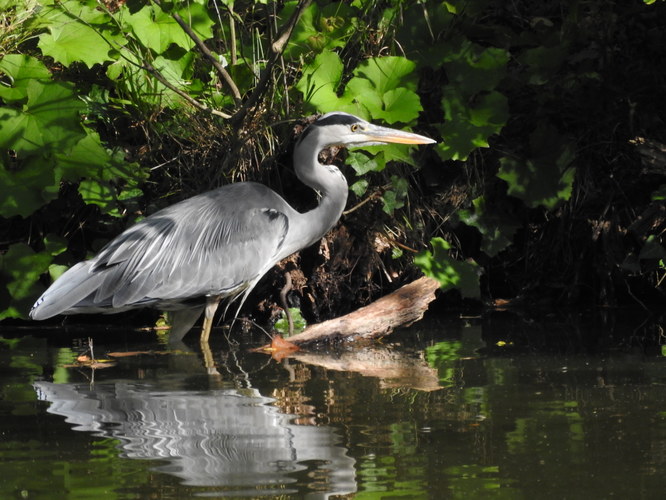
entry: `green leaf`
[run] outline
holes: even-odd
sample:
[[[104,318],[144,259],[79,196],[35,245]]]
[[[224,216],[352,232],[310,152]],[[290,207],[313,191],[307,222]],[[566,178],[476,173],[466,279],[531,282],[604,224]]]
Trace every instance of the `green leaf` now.
[[[662,201],[666,200],[666,184],[661,184],[656,190],[652,192],[651,196],[651,200],[654,201]]]
[[[44,167],[45,162],[49,162],[49,157],[33,156],[20,164],[22,168],[10,171],[0,165],[0,215],[4,217],[11,217],[16,216],[27,217],[47,202],[56,198],[58,182],[52,169]],[[55,192],[46,190],[50,186],[56,187]]]
[[[482,238],[481,250],[492,258],[506,248],[512,243],[514,235],[521,225],[512,218],[501,211],[497,206],[493,206],[492,211],[487,210],[485,197],[478,197],[472,201],[473,208],[469,210],[459,210],[458,214],[461,220],[467,225],[475,228],[482,234]]]
[[[38,282],[41,274],[47,271],[53,257],[46,252],[35,253],[26,243],[18,243],[10,246],[5,254],[0,256],[0,273],[6,277],[6,290],[10,298],[9,303],[0,304],[0,320],[9,317],[24,317],[26,313],[43,288]],[[0,297],[6,294],[0,293]]]
[[[506,75],[508,62],[510,57],[508,51],[494,47],[485,48],[468,40],[463,40],[458,48],[452,43],[450,52],[443,55],[445,69],[449,80],[449,85],[457,88],[464,97],[468,99],[481,92],[494,90]]]
[[[131,29],[134,34],[144,47],[151,49],[157,54],[163,54],[173,43],[189,52],[194,46],[194,42],[168,12],[163,11],[160,7],[148,4],[135,13],[127,13],[123,19],[125,26]],[[212,38],[212,27],[214,23],[207,11],[206,6],[200,2],[186,2],[182,8],[177,10],[182,19],[188,24],[200,39],[205,40]]]
[[[414,258],[414,262],[421,270],[424,274],[437,280],[443,290],[458,289],[463,297],[476,298],[480,298],[479,276],[480,270],[477,264],[472,261],[466,262],[456,261],[449,256],[450,244],[441,238],[433,238],[430,243],[433,249],[433,252],[427,251],[421,252]]]
[[[372,171],[377,172],[381,171],[385,168],[386,164],[382,155],[378,154],[374,155],[364,151],[365,150],[350,150],[346,160],[346,163],[352,167],[357,175],[360,176]]]
[[[295,59],[311,51],[319,53],[345,46],[347,37],[356,27],[355,9],[342,2],[327,3],[322,7],[315,2],[302,12],[294,29],[285,53],[286,57]],[[288,1],[278,16],[284,21],[290,18],[298,4],[298,1]]]
[[[396,175],[391,175],[391,181],[392,189],[387,191],[382,195],[383,207],[383,211],[389,215],[393,215],[395,210],[403,207],[408,191],[408,183],[406,179]]]
[[[393,56],[386,57],[374,57],[366,60],[359,64],[354,71],[354,78],[349,82],[348,87],[354,89],[354,82],[362,84],[360,90],[364,87],[370,88],[381,97],[387,92],[402,87],[412,90],[416,90],[416,75],[414,72],[416,64],[405,57]]]
[[[334,52],[323,52],[314,58],[314,60],[303,68],[302,77],[296,84],[296,88],[303,94],[305,103],[313,111],[327,112],[341,109],[341,99],[337,96],[337,91],[340,85],[343,71],[343,65],[338,55]]]
[[[654,235],[650,235],[646,240],[638,256],[639,260],[658,259],[666,259],[666,250],[661,244],[658,237]]]
[[[380,119],[390,123],[400,122],[407,123],[417,118],[419,113],[422,109],[418,95],[414,92],[415,86],[415,63],[403,57],[375,57],[362,62],[354,71],[354,76],[347,84],[344,94],[346,99],[366,108],[372,119]]]
[[[7,102],[22,100],[27,98],[27,87],[31,80],[50,80],[51,74],[42,62],[35,58],[27,55],[19,54],[6,54],[0,61],[0,72],[8,76],[11,84],[11,86],[0,85],[0,98]]]
[[[507,97],[495,91],[480,95],[472,105],[456,88],[445,89],[442,105],[445,112],[445,122],[437,127],[445,140],[436,146],[436,150],[442,159],[465,160],[473,150],[480,147],[488,147],[488,138],[500,132],[508,119],[509,114]]]
[[[364,195],[367,191],[369,184],[369,182],[365,179],[360,179],[350,186],[350,190],[358,197],[360,197]]]
[[[576,169],[570,166],[574,156],[575,149],[573,143],[558,133],[554,127],[547,123],[541,123],[530,137],[530,148],[531,154],[526,158],[511,158],[505,157],[500,160],[501,166],[497,174],[499,178],[507,182],[509,194],[521,199],[529,206],[533,208],[541,206],[551,210],[560,203],[570,198]]]
[[[0,148],[15,150],[19,153],[29,152],[34,153],[45,149],[61,148],[74,143],[84,134],[80,122],[80,113],[85,107],[82,101],[75,96],[71,86],[62,82],[31,80],[26,87],[27,103],[22,110],[6,107],[0,107]]]
[[[90,68],[95,64],[110,61],[109,51],[113,48],[110,43],[122,44],[122,39],[110,29],[113,25],[105,13],[77,0],[66,0],[62,1],[44,0],[44,8],[39,16],[48,28],[49,32],[41,35],[38,45],[44,55],[52,57],[56,61],[66,66],[70,65],[74,62],[81,62]]]
[[[290,306],[289,311],[291,315],[293,323],[293,335],[303,331],[307,325],[307,323],[303,317],[299,308],[291,308]],[[276,322],[274,326],[275,330],[279,332],[284,338],[288,338],[290,333],[289,330],[289,323],[286,315],[283,310],[280,318]]]
[[[45,251],[46,253],[52,256],[56,256],[62,253],[67,250],[68,243],[66,239],[53,233],[49,233],[44,237]]]

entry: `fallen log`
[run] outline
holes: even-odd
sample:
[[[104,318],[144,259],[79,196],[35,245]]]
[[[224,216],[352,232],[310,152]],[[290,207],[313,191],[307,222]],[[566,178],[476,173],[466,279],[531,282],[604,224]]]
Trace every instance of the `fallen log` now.
[[[435,297],[435,291],[439,288],[439,284],[434,278],[422,277],[383,297],[372,303],[344,316],[309,326],[303,332],[289,337],[288,341],[299,346],[311,343],[338,340],[355,340],[376,338],[386,336],[398,327],[409,326],[422,318],[430,303]]]

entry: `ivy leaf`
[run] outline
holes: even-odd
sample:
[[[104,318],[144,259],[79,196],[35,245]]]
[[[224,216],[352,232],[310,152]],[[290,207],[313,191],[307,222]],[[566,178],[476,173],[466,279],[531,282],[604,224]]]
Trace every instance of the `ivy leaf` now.
[[[389,215],[393,215],[395,210],[404,207],[404,200],[406,199],[408,190],[408,183],[406,179],[399,176],[393,175],[391,178],[392,189],[387,191],[382,195],[383,207],[383,211]]]
[[[480,271],[478,265],[472,261],[466,262],[456,261],[449,256],[450,244],[442,238],[433,238],[430,243],[433,249],[433,252],[427,251],[421,252],[414,258],[414,262],[421,270],[424,274],[437,280],[440,284],[440,289],[447,290],[455,289],[459,290],[463,297],[476,298],[480,298],[479,275]]]
[[[383,161],[383,156],[380,154],[376,155],[372,155],[360,150],[350,150],[346,160],[346,163],[352,167],[356,174],[360,176],[372,171],[377,172],[382,171],[385,167],[386,163]]]
[[[350,190],[359,198],[365,194],[369,185],[369,182],[365,179],[360,179],[350,186]]]

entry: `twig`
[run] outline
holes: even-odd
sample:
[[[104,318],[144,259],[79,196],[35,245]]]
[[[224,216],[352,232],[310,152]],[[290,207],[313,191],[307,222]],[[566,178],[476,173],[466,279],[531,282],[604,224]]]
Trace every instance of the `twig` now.
[[[216,116],[219,116],[226,119],[232,118],[232,116],[228,114],[215,109],[209,108],[209,107],[193,98],[185,92],[179,89],[168,81],[152,64],[144,60],[141,68],[149,72],[161,83],[184,99],[191,105],[196,108],[210,113]]]
[[[177,12],[172,12],[171,15],[173,18],[194,42],[198,48],[210,61],[229,88],[238,106],[241,102],[241,95],[237,86],[231,76],[207,47],[191,28],[180,16]],[[160,0],[151,0],[162,8]]]
[[[272,73],[272,69],[279,60],[282,53],[287,43],[293,32],[295,26],[302,13],[312,2],[312,0],[300,0],[294,12],[289,20],[283,27],[277,38],[271,45],[272,53],[261,77],[258,83],[243,106],[236,112],[232,118],[232,122],[239,122],[245,117],[248,111],[254,107],[265,91]]]
[[[371,201],[375,200],[381,197],[382,193],[381,191],[375,191],[363,200],[351,208],[343,212],[343,215],[347,215],[357,210],[367,203]]]

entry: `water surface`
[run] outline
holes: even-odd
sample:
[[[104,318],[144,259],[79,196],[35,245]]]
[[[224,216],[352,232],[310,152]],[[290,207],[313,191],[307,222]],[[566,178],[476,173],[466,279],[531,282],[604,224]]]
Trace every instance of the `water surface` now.
[[[65,498],[172,499],[195,498],[517,498],[663,498],[666,478],[666,364],[660,344],[665,343],[660,324],[634,315],[599,315],[544,318],[543,323],[503,313],[478,318],[436,319],[418,324],[375,345],[296,355],[280,362],[245,349],[261,339],[246,335],[240,347],[217,336],[212,347],[219,375],[209,376],[194,343],[171,350],[150,332],[116,331],[89,327],[85,330],[0,330],[0,498]],[[79,344],[92,335],[97,359],[112,351],[128,354],[102,370],[76,365]]]

